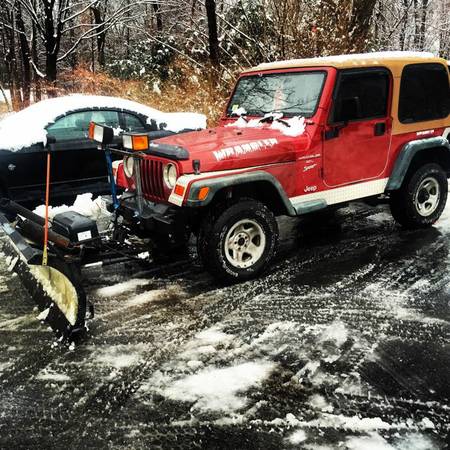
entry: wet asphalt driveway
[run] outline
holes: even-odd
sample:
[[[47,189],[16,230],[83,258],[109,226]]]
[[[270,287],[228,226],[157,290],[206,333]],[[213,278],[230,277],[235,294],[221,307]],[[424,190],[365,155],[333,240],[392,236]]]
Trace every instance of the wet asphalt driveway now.
[[[3,255],[0,264],[0,448],[265,448],[422,450],[447,448],[450,426],[450,254],[450,207],[434,229],[406,233],[393,222],[386,207],[369,208],[359,203],[332,216],[311,218],[305,222],[282,219],[283,245],[279,256],[270,273],[258,280],[225,288],[216,285],[193,258],[166,267],[144,269],[130,264],[85,270],[88,293],[96,308],[96,317],[89,324],[89,339],[72,351],[55,344],[52,333],[38,323],[34,309],[17,278],[7,273]]]

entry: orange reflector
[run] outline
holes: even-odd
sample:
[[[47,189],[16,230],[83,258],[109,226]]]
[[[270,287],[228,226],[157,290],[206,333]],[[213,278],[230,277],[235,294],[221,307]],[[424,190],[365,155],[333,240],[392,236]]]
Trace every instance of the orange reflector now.
[[[94,140],[94,136],[95,124],[94,122],[90,122],[89,126],[88,135],[89,139]]]
[[[182,186],[177,184],[174,189],[174,193],[179,196],[183,196],[185,191],[185,188]]]
[[[149,146],[149,140],[147,135],[133,135],[132,138],[132,142],[133,150],[135,151],[139,151],[148,150]]]
[[[202,187],[199,191],[198,195],[198,199],[202,201],[206,199],[209,193],[209,187]]]

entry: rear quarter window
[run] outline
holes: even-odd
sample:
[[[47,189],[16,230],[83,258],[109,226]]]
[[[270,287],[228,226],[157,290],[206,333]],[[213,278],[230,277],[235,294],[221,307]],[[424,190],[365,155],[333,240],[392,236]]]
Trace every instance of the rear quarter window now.
[[[450,112],[450,91],[448,71],[445,66],[437,63],[431,63],[429,64],[418,64],[405,66],[402,73],[399,103],[399,120],[403,123],[411,123],[446,118]]]

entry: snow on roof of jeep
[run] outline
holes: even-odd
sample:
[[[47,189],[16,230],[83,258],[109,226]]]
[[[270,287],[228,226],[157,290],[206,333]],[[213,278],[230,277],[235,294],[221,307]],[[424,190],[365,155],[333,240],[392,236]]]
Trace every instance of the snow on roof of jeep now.
[[[330,66],[338,68],[346,68],[372,66],[400,66],[417,62],[423,62],[427,60],[434,61],[446,61],[435,56],[431,53],[427,52],[393,51],[388,51],[384,52],[376,52],[360,54],[353,54],[329,56],[301,59],[295,59],[261,64],[248,70],[248,72],[276,69],[292,68],[297,67],[307,67]]]
[[[159,124],[166,123],[165,129],[176,132],[185,129],[201,129],[206,128],[206,118],[203,114],[178,112],[166,113],[139,103],[129,100],[116,97],[86,95],[81,94],[73,94],[71,95],[48,99],[36,103],[16,113],[9,115],[0,121],[0,149],[16,151],[40,142],[46,143],[47,135],[45,128],[59,117],[70,112],[86,108],[111,108],[129,111],[146,116],[148,124],[153,118]]]

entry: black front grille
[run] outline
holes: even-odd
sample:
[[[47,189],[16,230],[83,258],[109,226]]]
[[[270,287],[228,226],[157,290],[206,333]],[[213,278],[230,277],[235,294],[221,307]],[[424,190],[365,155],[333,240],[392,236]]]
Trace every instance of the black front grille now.
[[[142,189],[144,197],[152,201],[159,200],[165,200],[165,194],[163,182],[163,168],[164,164],[162,161],[150,159],[143,159],[140,166]]]

